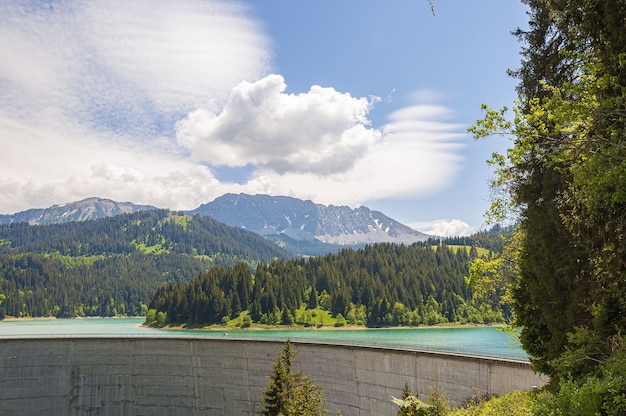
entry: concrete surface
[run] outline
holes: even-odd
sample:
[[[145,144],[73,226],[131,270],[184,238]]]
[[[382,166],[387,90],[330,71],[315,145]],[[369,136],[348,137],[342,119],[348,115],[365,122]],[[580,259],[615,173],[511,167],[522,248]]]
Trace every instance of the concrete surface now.
[[[278,342],[185,338],[89,338],[7,339],[0,340],[0,415],[240,415],[256,414],[264,388],[283,344]],[[400,397],[405,382],[425,395],[435,380],[455,404],[474,394],[497,393],[543,385],[547,381],[532,372],[527,362],[513,360],[367,347],[294,343],[297,354],[294,371],[303,368],[306,374],[322,386],[330,415],[336,415],[339,409],[343,416],[396,415],[397,407],[391,403],[391,396]]]

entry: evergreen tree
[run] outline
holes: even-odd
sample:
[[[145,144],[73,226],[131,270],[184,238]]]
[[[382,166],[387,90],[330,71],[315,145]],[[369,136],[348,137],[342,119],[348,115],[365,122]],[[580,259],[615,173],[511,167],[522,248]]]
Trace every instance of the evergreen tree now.
[[[314,384],[312,380],[303,374],[303,370],[296,372],[292,371],[293,360],[296,355],[291,342],[288,338],[284,345],[277,362],[273,363],[273,372],[267,386],[263,391],[262,406],[259,410],[260,414],[266,416],[319,416],[327,413],[322,389]]]
[[[318,294],[315,288],[315,282],[313,282],[313,285],[310,292],[308,301],[307,306],[310,309],[316,309],[318,306]]]

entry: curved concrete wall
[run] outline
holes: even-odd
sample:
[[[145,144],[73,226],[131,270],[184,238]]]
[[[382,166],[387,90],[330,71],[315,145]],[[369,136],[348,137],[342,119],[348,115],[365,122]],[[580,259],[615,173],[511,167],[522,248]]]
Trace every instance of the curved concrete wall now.
[[[174,338],[93,338],[12,339],[0,340],[0,415],[251,415],[256,413],[262,393],[283,343],[266,341],[216,340],[178,337]],[[298,353],[295,362],[295,370],[301,368],[322,387],[331,416],[340,410],[343,416],[395,415],[398,409],[391,402],[391,396],[400,396],[405,382],[425,393],[435,379],[455,404],[476,393],[498,393],[545,384],[545,380],[536,375],[525,362],[456,355],[364,347],[293,343]]]

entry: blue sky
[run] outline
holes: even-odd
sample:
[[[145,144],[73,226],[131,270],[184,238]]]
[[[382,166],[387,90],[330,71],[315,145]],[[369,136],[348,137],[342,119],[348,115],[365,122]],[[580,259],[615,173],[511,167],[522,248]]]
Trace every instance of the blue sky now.
[[[82,1],[60,0],[46,2],[0,2],[0,145],[0,213],[9,213],[96,196],[175,209],[192,209],[227,192],[292,196],[328,205],[367,206],[422,231],[440,234],[465,234],[485,225],[483,215],[488,207],[490,170],[485,162],[493,150],[503,151],[509,144],[501,137],[476,143],[464,132],[480,115],[483,101],[494,107],[513,105],[516,81],[505,74],[518,66],[520,46],[510,32],[526,23],[525,7],[518,1],[486,0],[435,1],[434,17],[427,0],[400,0],[388,3],[361,0],[323,1],[260,0],[252,1]]]

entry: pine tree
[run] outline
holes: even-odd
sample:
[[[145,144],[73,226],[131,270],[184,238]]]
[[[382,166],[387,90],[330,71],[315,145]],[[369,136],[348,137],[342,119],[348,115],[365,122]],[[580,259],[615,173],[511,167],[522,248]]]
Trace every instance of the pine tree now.
[[[302,370],[298,372],[292,372],[293,360],[296,354],[292,347],[292,342],[288,339],[285,343],[277,362],[273,363],[273,373],[267,386],[263,391],[262,406],[259,414],[266,416],[319,416],[327,413],[321,387],[315,385],[309,377],[304,375]]]

